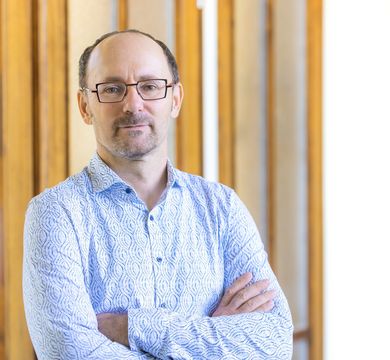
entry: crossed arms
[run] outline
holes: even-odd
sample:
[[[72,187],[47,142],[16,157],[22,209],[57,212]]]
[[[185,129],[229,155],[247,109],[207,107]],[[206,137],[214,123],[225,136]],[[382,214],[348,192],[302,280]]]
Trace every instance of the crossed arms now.
[[[234,229],[228,237],[233,243],[226,244],[232,251],[226,253],[224,281],[225,292],[212,316],[184,315],[167,309],[157,308],[132,308],[122,315],[102,314],[96,315],[85,283],[79,243],[69,214],[58,204],[48,201],[31,203],[28,211],[25,231],[26,235],[24,258],[24,294],[26,317],[34,347],[39,359],[199,359],[233,359],[241,357],[263,359],[290,359],[292,350],[292,329],[291,318],[285,298],[268,264],[266,255],[254,224],[239,221],[245,231]],[[51,219],[46,216],[48,207],[50,207]]]
[[[253,284],[249,284],[252,279],[252,274],[248,272],[238,278],[225,292],[218,306],[211,317],[228,316],[249,313],[257,311],[260,312],[265,312],[269,311],[273,308],[274,304],[273,300],[277,294],[275,290],[266,291],[269,284],[269,280],[262,280],[258,281]],[[125,346],[129,347],[128,332],[128,318],[127,314],[103,313],[97,315],[98,325],[99,331],[112,341],[119,343]]]

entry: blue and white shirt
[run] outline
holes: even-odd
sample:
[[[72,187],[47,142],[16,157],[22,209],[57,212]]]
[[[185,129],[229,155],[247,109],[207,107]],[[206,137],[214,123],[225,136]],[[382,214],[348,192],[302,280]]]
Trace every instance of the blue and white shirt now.
[[[168,161],[168,185],[158,204],[150,212],[132,188],[95,155],[88,166],[80,173],[35,197],[29,204],[25,226],[23,289],[26,317],[31,337],[38,359],[270,359],[290,359],[292,351],[292,322],[287,302],[268,263],[266,254],[255,224],[249,213],[234,191],[227,187],[174,169]],[[238,277],[248,271],[254,273],[254,280],[270,279],[272,288],[278,292],[274,308],[269,312],[259,312],[229,316],[211,317],[225,290]],[[98,331],[96,314],[106,312],[128,313],[129,348],[111,341]]]

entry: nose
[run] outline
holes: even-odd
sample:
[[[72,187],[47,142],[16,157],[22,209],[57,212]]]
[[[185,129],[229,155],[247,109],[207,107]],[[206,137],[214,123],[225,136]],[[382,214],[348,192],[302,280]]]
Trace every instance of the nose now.
[[[142,111],[144,103],[143,100],[138,93],[135,86],[128,86],[127,93],[124,99],[123,100],[123,108],[124,112],[135,113]]]

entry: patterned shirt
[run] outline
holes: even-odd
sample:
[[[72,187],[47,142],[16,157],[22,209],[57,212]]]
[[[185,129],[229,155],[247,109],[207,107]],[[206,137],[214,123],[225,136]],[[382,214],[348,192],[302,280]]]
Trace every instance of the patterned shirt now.
[[[268,263],[266,254],[255,224],[249,213],[234,191],[227,187],[180,171],[167,164],[168,184],[157,205],[150,211],[132,188],[95,155],[88,166],[80,173],[35,197],[30,203],[27,211],[25,228],[23,286],[26,317],[32,341],[39,359],[278,359],[290,359],[292,350],[292,324],[287,302]],[[258,312],[228,316],[211,317],[225,290],[238,277],[247,271],[252,272],[255,280],[270,279],[272,288],[278,292],[274,308],[268,312]],[[98,331],[96,313],[128,313],[128,347],[113,342]]]

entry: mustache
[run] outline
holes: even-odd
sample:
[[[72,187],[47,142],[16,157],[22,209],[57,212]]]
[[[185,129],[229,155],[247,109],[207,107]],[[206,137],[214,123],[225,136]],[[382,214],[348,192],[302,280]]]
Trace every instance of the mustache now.
[[[151,119],[147,116],[143,114],[130,114],[123,116],[116,119],[113,123],[113,128],[116,129],[119,127],[133,126],[140,125],[148,125],[152,123]]]

